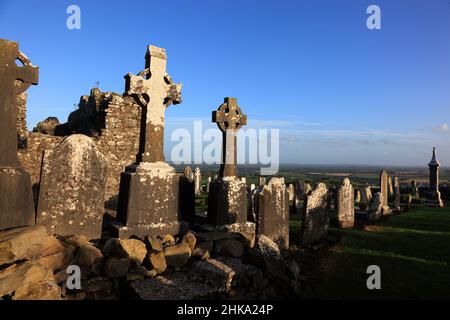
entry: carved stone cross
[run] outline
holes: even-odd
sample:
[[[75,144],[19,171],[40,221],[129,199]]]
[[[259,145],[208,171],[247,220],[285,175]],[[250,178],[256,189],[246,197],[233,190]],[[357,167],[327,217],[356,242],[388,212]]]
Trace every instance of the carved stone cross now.
[[[237,104],[237,99],[228,97],[224,99],[224,103],[217,109],[219,110],[213,112],[212,117],[212,121],[215,122],[223,133],[223,141],[222,162],[219,175],[221,177],[233,177],[237,176],[237,148],[236,150],[237,143],[236,134],[241,127],[247,124],[247,116],[243,114],[240,108]]]
[[[35,225],[35,214],[30,175],[22,168],[18,159],[17,150],[17,95],[25,91],[32,84],[37,84],[38,80],[38,68],[33,66],[27,57],[19,51],[18,44],[15,42],[0,39],[0,230],[31,225]]]
[[[166,108],[172,104],[177,104],[181,103],[181,96],[182,84],[174,84],[171,78],[166,72],[166,68],[167,58],[165,49],[152,46],[148,46],[146,57],[146,69],[137,75],[129,74],[125,76],[126,82],[126,94],[134,96],[142,107],[142,113],[141,128],[139,152],[137,156],[137,162],[164,162],[164,121]]]
[[[33,66],[30,61],[18,48],[18,43],[1,39],[0,40],[0,116],[0,167],[20,167],[17,152],[17,95],[27,90],[31,84],[37,85],[38,81],[38,68]]]

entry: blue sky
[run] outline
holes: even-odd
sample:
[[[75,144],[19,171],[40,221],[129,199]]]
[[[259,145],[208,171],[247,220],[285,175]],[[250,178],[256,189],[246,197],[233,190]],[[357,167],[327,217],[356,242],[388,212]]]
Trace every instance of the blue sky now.
[[[40,85],[29,90],[28,118],[30,129],[39,121],[51,115],[65,121],[82,94],[87,94],[98,80],[101,90],[121,92],[125,89],[123,77],[128,72],[136,73],[143,69],[146,45],[152,44],[166,48],[168,53],[168,70],[174,80],[183,83],[183,104],[170,107],[167,113],[166,147],[170,146],[170,130],[190,125],[193,119],[210,120],[211,111],[217,108],[226,96],[234,96],[249,119],[249,127],[279,128],[281,139],[281,162],[290,163],[405,165],[420,165],[429,162],[433,145],[439,147],[439,157],[443,165],[450,165],[450,0],[329,1],[237,0],[107,1],[103,0],[87,1],[16,1],[0,0],[0,38],[19,41],[21,49],[40,69]],[[67,30],[66,25],[66,7],[75,3],[81,7],[81,30]],[[381,30],[369,30],[366,26],[366,9],[371,3],[381,7]]]

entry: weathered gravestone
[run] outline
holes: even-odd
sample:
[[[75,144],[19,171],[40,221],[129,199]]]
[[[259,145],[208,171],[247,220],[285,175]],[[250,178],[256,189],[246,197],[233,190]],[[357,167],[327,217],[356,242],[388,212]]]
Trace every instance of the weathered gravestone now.
[[[188,166],[184,168],[184,173],[179,179],[179,211],[181,220],[188,222],[193,222],[195,217],[195,183],[193,173],[190,167]]]
[[[194,179],[194,174],[191,167],[190,166],[186,166],[184,169],[184,177],[185,177],[190,180],[193,181]]]
[[[237,144],[236,135],[238,130],[247,123],[247,117],[242,112],[235,98],[225,98],[223,103],[217,110],[213,112],[213,122],[216,122],[223,135],[223,140],[222,163],[220,167],[219,177],[210,183],[210,190],[208,200],[208,211],[207,220],[208,224],[215,226],[234,224],[241,224],[247,222],[247,217],[246,202],[247,198],[246,191],[246,184],[237,178],[237,152],[236,148]]]
[[[361,203],[366,205],[370,205],[371,202],[373,197],[372,194],[372,192],[370,186],[367,186],[363,188],[361,192]]]
[[[416,180],[412,180],[410,183],[411,189],[411,195],[414,197],[419,197],[419,192]]]
[[[207,182],[206,192],[209,193],[210,188],[210,184],[212,180],[211,176],[210,178],[209,176]]]
[[[256,225],[257,235],[264,235],[276,243],[282,249],[288,249],[289,245],[289,195],[284,182],[284,178],[272,178],[267,185],[264,186],[258,196],[258,205],[256,215]]]
[[[287,188],[289,195],[289,201],[294,201],[295,197],[295,193],[294,186],[293,184],[289,184],[288,189]]]
[[[195,168],[194,176],[195,186],[195,193],[196,195],[200,195],[202,193],[201,184],[201,171],[199,167]]]
[[[295,200],[294,198],[295,206],[295,213],[297,214],[301,214],[302,212],[302,202],[304,201],[305,195],[305,185],[303,181],[304,180],[299,179],[296,181],[295,192]]]
[[[136,163],[128,166],[121,176],[117,219],[122,225],[116,225],[117,236],[124,238],[135,236],[140,237],[170,234],[175,234],[179,232],[180,224],[178,220],[179,196],[178,176],[173,167],[165,163],[164,150],[164,121],[166,109],[172,104],[177,104],[181,102],[181,84],[174,84],[172,80],[166,71],[167,58],[165,49],[149,46],[146,57],[146,69],[137,75],[130,74],[126,76],[126,94],[134,97],[143,109],[142,116],[139,152],[136,158]]]
[[[398,177],[394,177],[394,210],[398,212],[402,211],[401,210],[401,194],[400,185]]]
[[[328,199],[329,195],[326,185],[320,182],[315,189],[305,198],[305,203],[302,218],[301,237],[303,245],[309,245],[319,241],[323,240],[327,237],[329,225]]]
[[[336,209],[337,219],[339,227],[344,228],[352,228],[354,225],[355,208],[354,207],[354,191],[349,179],[345,178],[342,183],[337,189],[336,194]]]
[[[266,177],[259,177],[259,186],[264,186],[266,183]]]
[[[360,203],[361,201],[361,194],[360,190],[355,190],[355,201],[356,203]]]
[[[104,198],[106,183],[107,166],[105,157],[98,151],[91,138],[84,135],[76,134],[68,137],[53,150],[44,151],[42,163],[39,196],[37,210],[37,223],[45,226],[49,234],[64,235],[83,235],[90,239],[101,239],[104,205]]]
[[[17,139],[18,135],[17,130],[17,95],[26,91],[30,85],[38,83],[38,68],[32,65],[30,61],[18,48],[18,43],[6,40],[0,39],[0,83],[1,87],[0,92],[0,230],[30,225],[35,225],[35,213],[30,175],[23,169],[18,160],[17,149],[18,144]]]
[[[382,207],[383,205],[382,214],[384,215],[388,215],[393,212],[392,211],[389,207],[388,203],[389,193],[389,177],[388,173],[384,170],[380,172],[380,191],[382,195],[381,199],[382,201]]]
[[[377,192],[373,198],[369,210],[369,220],[372,221],[376,221],[383,215],[384,205],[383,207],[384,198],[383,200],[383,195],[381,192]]]

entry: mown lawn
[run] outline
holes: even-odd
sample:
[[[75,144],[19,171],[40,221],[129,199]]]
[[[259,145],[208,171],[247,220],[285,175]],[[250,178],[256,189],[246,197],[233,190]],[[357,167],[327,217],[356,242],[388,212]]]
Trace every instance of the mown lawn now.
[[[450,209],[435,209],[423,207],[418,207],[400,215],[391,216],[388,220],[360,229],[341,230],[336,228],[331,228],[330,233],[336,235],[341,238],[338,244],[329,251],[316,267],[317,274],[311,276],[316,280],[306,298],[343,299],[450,299]],[[367,277],[366,270],[369,265],[378,265],[381,269],[381,290],[368,290],[366,286]],[[291,228],[298,229],[300,223],[293,218]]]

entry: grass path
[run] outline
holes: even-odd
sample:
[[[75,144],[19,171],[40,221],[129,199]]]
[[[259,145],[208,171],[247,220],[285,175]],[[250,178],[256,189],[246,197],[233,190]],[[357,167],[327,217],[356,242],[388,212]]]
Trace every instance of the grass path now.
[[[313,287],[306,298],[341,299],[426,299],[434,298],[441,299],[450,299],[450,209],[435,209],[420,207],[399,215],[392,216],[386,221],[360,229],[341,230],[334,228],[330,230],[331,234],[341,238],[340,242],[325,255],[316,266],[315,275],[311,275],[315,280]],[[369,265],[378,265],[381,269],[381,290],[368,290],[366,286],[367,277],[366,270]],[[293,220],[293,224],[299,223]]]

